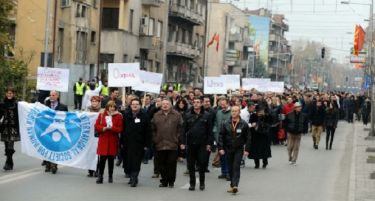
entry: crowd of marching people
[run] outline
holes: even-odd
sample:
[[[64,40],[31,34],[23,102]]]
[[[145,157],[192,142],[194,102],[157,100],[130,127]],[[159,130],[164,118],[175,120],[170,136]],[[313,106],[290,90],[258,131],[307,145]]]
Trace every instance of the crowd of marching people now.
[[[98,161],[97,170],[88,170],[88,177],[97,177],[96,184],[102,184],[104,179],[106,164],[108,164],[108,183],[113,183],[113,167],[122,165],[125,176],[130,179],[128,183],[132,188],[137,186],[142,163],[146,164],[153,160],[154,170],[152,178],[160,178],[160,188],[166,187],[173,188],[176,178],[177,162],[186,159],[187,163],[185,174],[189,175],[189,190],[194,191],[196,187],[196,172],[198,172],[199,186],[200,191],[205,189],[205,175],[209,170],[210,165],[221,168],[221,173],[217,178],[226,180],[230,182],[228,193],[237,193],[240,179],[240,169],[244,164],[244,157],[254,160],[254,168],[267,168],[272,157],[271,146],[286,146],[290,164],[296,166],[297,162],[301,136],[311,132],[313,149],[320,149],[322,132],[326,132],[326,138],[323,147],[327,150],[332,150],[335,133],[339,120],[344,120],[352,124],[355,120],[362,120],[364,125],[368,124],[370,120],[371,100],[365,96],[361,95],[357,96],[342,92],[325,92],[287,89],[281,94],[259,92],[254,89],[250,91],[239,91],[222,95],[206,95],[198,88],[177,91],[171,87],[156,96],[147,95],[127,95],[125,104],[119,99],[119,88],[108,88],[107,83],[100,83],[90,82],[86,84],[79,80],[74,86],[75,100],[75,109],[99,113],[95,125],[95,137],[99,137],[97,151]],[[3,169],[8,171],[13,169],[14,142],[20,140],[18,124],[17,101],[14,89],[10,87],[6,90],[5,97],[0,107],[0,129],[1,139],[5,144],[5,150],[6,160]],[[51,90],[38,100],[54,110],[67,111],[68,107],[59,101],[59,93]],[[45,171],[55,174],[57,170],[57,164],[44,160]]]

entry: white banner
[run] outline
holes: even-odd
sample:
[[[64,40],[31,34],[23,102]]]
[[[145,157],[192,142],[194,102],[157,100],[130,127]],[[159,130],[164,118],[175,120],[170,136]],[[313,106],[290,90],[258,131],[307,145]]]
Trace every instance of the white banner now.
[[[227,91],[226,82],[224,78],[225,77],[204,77],[204,94],[227,94]]]
[[[30,156],[49,161],[59,164],[78,168],[96,170],[97,158],[96,152],[98,139],[94,137],[94,127],[98,114],[99,113],[77,112],[69,112],[55,111],[39,103],[32,104],[25,102],[19,102],[18,107],[22,152]]]
[[[62,92],[68,92],[69,78],[69,69],[54,68],[44,67],[38,67],[37,78],[37,84],[36,88],[39,90],[48,90],[46,91],[56,90]]]
[[[243,78],[242,81],[242,89],[245,90],[250,90],[254,88],[255,89],[262,92],[266,92],[268,90],[268,86],[271,81],[269,78]]]
[[[221,75],[225,80],[227,89],[230,90],[235,90],[240,89],[241,86],[240,81],[240,75]]]
[[[282,93],[284,92],[284,82],[270,82],[268,88],[268,90],[269,92]]]
[[[132,88],[133,89],[138,91],[142,91],[147,92],[159,94],[160,93],[160,89],[162,82],[162,75],[163,74],[144,71],[141,70],[140,73],[140,80],[141,80],[140,84]]]
[[[108,86],[111,87],[132,87],[136,86],[140,84],[140,67],[139,63],[111,63],[109,64],[108,65]]]

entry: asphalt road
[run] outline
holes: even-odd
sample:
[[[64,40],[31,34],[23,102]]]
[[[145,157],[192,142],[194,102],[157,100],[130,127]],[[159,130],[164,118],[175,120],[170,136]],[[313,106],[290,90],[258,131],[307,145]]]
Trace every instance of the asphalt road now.
[[[152,163],[142,166],[138,188],[131,188],[127,183],[128,179],[123,178],[123,170],[115,166],[114,183],[110,184],[107,181],[107,171],[104,177],[104,184],[100,185],[95,183],[95,178],[86,177],[87,171],[68,167],[61,167],[56,175],[45,173],[40,160],[32,158],[21,153],[20,148],[20,143],[17,142],[15,158],[15,169],[10,172],[0,171],[0,201],[83,201],[87,200],[94,201],[128,200],[145,201],[175,201],[208,200],[212,201],[229,200],[282,201],[342,201],[347,200],[349,192],[349,182],[354,126],[340,121],[336,134],[333,149],[329,151],[325,150],[325,134],[322,135],[319,150],[313,150],[311,135],[303,136],[298,160],[296,166],[289,165],[285,146],[272,146],[272,157],[269,161],[268,169],[254,169],[253,161],[247,159],[245,168],[241,168],[241,177],[238,195],[231,195],[226,192],[229,185],[227,181],[216,179],[220,173],[220,169],[210,167],[211,172],[206,175],[206,190],[192,192],[188,191],[188,176],[183,175],[186,164],[178,163],[177,180],[173,189],[158,187],[159,181],[151,178],[153,168]],[[5,161],[3,144],[0,144],[0,162],[2,167]]]

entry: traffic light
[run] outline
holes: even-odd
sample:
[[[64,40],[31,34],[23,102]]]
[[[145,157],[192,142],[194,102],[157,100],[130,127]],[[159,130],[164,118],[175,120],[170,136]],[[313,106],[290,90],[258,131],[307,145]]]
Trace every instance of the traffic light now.
[[[325,48],[324,46],[321,50],[321,58],[324,59],[325,55]]]

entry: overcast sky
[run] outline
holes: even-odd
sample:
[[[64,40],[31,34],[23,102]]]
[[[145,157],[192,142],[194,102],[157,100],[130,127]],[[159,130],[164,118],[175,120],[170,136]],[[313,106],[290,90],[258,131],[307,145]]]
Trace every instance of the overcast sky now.
[[[284,14],[289,24],[289,32],[285,35],[289,41],[296,40],[301,38],[321,42],[331,49],[332,53],[332,57],[336,58],[338,62],[345,63],[349,62],[348,58],[350,49],[353,45],[354,29],[356,24],[360,25],[365,29],[368,24],[369,15],[370,11],[370,6],[371,0],[350,0],[351,3],[368,4],[366,5],[357,5],[353,4],[347,5],[341,4],[341,0],[258,0],[225,0],[221,2],[231,2],[241,8],[247,8],[251,10],[261,8],[267,8],[271,10],[275,13]]]

